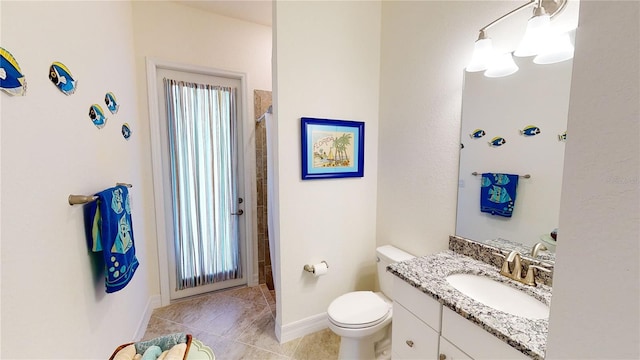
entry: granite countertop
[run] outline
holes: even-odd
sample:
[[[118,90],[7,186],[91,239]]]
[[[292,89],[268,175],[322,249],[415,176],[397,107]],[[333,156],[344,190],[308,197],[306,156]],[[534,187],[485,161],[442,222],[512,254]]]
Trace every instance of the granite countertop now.
[[[518,283],[499,274],[499,269],[493,266],[449,250],[439,253],[420,257],[390,265],[387,270],[467,319],[475,323],[521,352],[535,359],[544,359],[548,329],[548,319],[534,320],[513,315],[491,308],[468,297],[451,286],[446,280],[446,276],[457,273],[466,273],[486,276],[522,290],[546,304],[550,306],[551,296],[551,288],[545,285],[529,286]]]

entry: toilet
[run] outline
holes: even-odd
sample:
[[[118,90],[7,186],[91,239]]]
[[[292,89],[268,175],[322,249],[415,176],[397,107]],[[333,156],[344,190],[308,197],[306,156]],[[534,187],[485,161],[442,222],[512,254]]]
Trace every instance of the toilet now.
[[[390,343],[390,326],[392,318],[392,301],[393,275],[386,270],[388,265],[413,258],[414,256],[390,245],[386,245],[376,248],[377,260],[377,271],[381,292],[363,291],[351,292],[340,296],[331,302],[327,310],[330,330],[341,337],[339,359],[376,359],[376,343]]]

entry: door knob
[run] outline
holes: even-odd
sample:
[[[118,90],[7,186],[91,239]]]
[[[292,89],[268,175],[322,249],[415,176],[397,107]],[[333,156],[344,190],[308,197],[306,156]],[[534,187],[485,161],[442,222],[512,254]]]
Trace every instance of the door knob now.
[[[414,342],[411,340],[407,340],[406,343],[409,347],[413,347],[414,346]]]
[[[241,209],[240,209],[235,213],[231,213],[231,215],[243,215],[244,211]]]

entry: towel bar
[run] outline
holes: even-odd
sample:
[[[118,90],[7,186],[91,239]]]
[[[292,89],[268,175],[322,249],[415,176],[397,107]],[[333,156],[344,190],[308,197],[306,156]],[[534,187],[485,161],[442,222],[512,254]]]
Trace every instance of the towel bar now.
[[[527,179],[531,178],[531,175],[530,174],[527,174],[523,175],[517,175],[520,177],[527,178]],[[475,176],[481,175],[481,174],[477,172],[473,172],[472,175]]]
[[[98,197],[94,195],[75,195],[71,194],[73,195],[69,195],[68,200],[69,205],[73,206],[74,205],[84,204],[95,201],[99,198]],[[125,186],[129,188],[133,187],[132,186],[131,184],[125,183],[116,183],[117,186]]]

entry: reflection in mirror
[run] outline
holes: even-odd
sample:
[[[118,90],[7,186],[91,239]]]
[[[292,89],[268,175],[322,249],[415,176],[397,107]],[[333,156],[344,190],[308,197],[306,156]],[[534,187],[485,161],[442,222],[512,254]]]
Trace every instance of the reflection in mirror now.
[[[485,77],[482,72],[475,73],[465,72],[463,96],[459,182],[456,235],[482,242],[490,241],[495,247],[498,243],[510,244],[520,244],[527,249],[544,240],[547,248],[554,250],[555,241],[550,237],[551,232],[558,227],[558,223],[572,66],[572,60],[546,65],[535,65],[530,58],[515,58],[520,70],[511,76],[496,78]],[[500,191],[500,182],[494,177],[483,180],[482,173],[512,174],[520,175],[515,192],[512,212],[504,216],[481,211],[481,187],[485,184],[485,197],[510,203]]]

